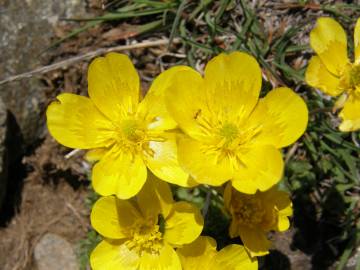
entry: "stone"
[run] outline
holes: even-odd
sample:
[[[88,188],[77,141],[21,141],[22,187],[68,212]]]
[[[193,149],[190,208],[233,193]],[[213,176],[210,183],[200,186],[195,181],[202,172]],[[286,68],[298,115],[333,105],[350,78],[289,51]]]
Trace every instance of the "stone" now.
[[[55,25],[59,23],[59,19],[65,17],[82,16],[85,12],[85,1],[81,0],[67,0],[57,1],[35,0],[0,0],[0,80],[18,74],[29,71],[41,66],[49,60],[47,54],[40,54],[51,44]],[[45,117],[44,113],[47,105],[47,99],[44,84],[37,78],[31,78],[0,85],[0,95],[7,107],[13,115],[20,129],[22,137],[25,147],[30,147],[40,138],[46,134],[45,121]]]
[[[276,269],[292,269],[311,270],[311,256],[292,246],[294,236],[295,232],[296,232],[294,228],[290,228],[290,229],[284,232],[279,232],[274,234],[272,238],[273,247],[270,251],[270,255],[266,256],[265,259],[268,260],[268,264],[273,266],[275,270]],[[265,263],[266,266],[266,260]]]
[[[7,128],[7,110],[3,102],[0,97],[0,210],[6,194],[8,170],[8,164],[6,141],[7,133],[8,129]]]
[[[357,270],[358,264],[358,263],[360,260],[360,246],[358,246],[354,252],[354,253],[348,260],[345,267],[345,270]]]
[[[73,248],[70,243],[63,238],[55,234],[47,233],[40,240],[35,247],[34,252],[34,257],[36,266],[38,270],[65,270],[79,270],[79,266],[76,255]]]

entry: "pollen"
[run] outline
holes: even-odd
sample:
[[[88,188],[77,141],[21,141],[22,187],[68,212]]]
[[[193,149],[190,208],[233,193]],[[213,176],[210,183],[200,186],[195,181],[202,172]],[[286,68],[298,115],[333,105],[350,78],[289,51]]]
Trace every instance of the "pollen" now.
[[[136,252],[141,257],[144,253],[156,255],[159,255],[160,250],[163,246],[163,239],[162,234],[160,230],[160,225],[150,225],[145,223],[137,226],[133,233],[133,237],[125,242],[125,245],[131,250]]]
[[[234,197],[233,207],[234,211],[234,215],[238,223],[238,224],[247,226],[251,228],[255,227],[262,222],[265,215],[265,210],[260,199],[250,195],[242,194],[236,194]]]

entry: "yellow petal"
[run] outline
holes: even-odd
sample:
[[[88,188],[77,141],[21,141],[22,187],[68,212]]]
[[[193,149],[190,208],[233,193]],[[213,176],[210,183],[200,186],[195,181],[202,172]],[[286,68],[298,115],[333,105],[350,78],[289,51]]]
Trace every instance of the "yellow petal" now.
[[[183,269],[184,270],[199,270],[204,269],[211,270],[213,265],[213,260],[216,254],[216,241],[210,237],[200,236],[193,242],[182,247],[177,249],[177,253],[180,259]]]
[[[259,228],[249,228],[244,226],[239,229],[239,234],[242,241],[246,249],[250,252],[251,256],[261,256],[265,255],[269,253],[269,248],[271,247],[271,243],[267,238],[265,232],[264,232]]]
[[[237,221],[237,219],[232,219],[229,227],[229,235],[231,238],[235,238],[235,237],[239,236],[239,234],[238,229],[239,225]]]
[[[308,66],[306,70],[305,77],[306,83],[313,87],[317,88],[327,94],[331,96],[337,96],[343,92],[338,86],[340,79],[335,76],[329,72],[318,56],[313,56],[310,60]]]
[[[172,247],[166,244],[165,244],[161,251],[159,255],[155,254],[146,253],[141,257],[139,270],[182,270],[180,260],[178,256]]]
[[[259,147],[251,148],[244,156],[240,158],[244,165],[244,166],[235,172],[232,182],[233,187],[239,191],[245,193],[250,194],[254,194],[257,190],[264,191],[268,189],[280,181],[282,176],[284,166],[281,154],[275,147],[271,146],[261,146]]]
[[[128,201],[118,200],[115,196],[101,197],[94,205],[92,209],[90,218],[93,228],[98,232],[105,237],[113,239],[119,239],[126,238],[128,235],[127,231],[128,231],[130,227],[134,225],[137,220],[142,219],[140,214]]]
[[[345,104],[348,98],[348,96],[346,92],[345,91],[342,95],[337,98],[334,104],[333,108],[333,112],[334,112],[344,107]]]
[[[204,222],[201,214],[198,208],[189,203],[185,202],[178,202],[173,205],[172,210],[169,215],[165,221],[165,229],[164,240],[169,243],[173,245],[178,245],[187,244],[193,242],[200,234],[203,228]]]
[[[214,266],[210,269],[214,269],[241,270],[258,270],[258,263],[256,258],[252,259],[250,257],[243,246],[233,244],[227,246],[218,252],[215,258]]]
[[[86,153],[84,158],[89,162],[94,162],[98,161],[107,153],[109,149],[105,148],[95,148],[90,150]]]
[[[193,138],[202,138],[204,135],[204,129],[198,124],[196,120],[199,114],[208,114],[208,109],[205,97],[205,92],[203,86],[203,79],[199,73],[189,68],[177,72],[175,77],[174,75],[169,83],[169,87],[165,93],[165,99],[167,110],[183,131]]]
[[[149,172],[148,177],[146,182],[141,190],[138,194],[136,198],[138,203],[139,208],[145,217],[150,217],[150,218],[155,216],[157,218],[160,213],[166,218],[171,210],[173,203],[173,199],[170,187],[167,183],[158,179]]]
[[[138,104],[139,98],[140,83],[138,74],[127,55],[115,53],[109,53],[104,57],[100,57],[93,60],[88,69],[88,88],[89,96],[101,112],[114,121],[121,119],[129,113],[135,113]]]
[[[355,63],[360,63],[360,18],[358,18],[355,26],[354,33],[354,41],[355,59]]]
[[[262,202],[266,202],[266,206],[269,206],[268,213],[272,215],[277,215],[276,224],[271,224],[271,222],[268,224],[264,224],[263,230],[264,229],[268,231],[273,230],[282,231],[286,231],[290,226],[289,218],[292,214],[292,204],[288,193],[280,190],[275,186],[263,193],[259,194],[262,198]],[[271,226],[265,229],[265,225]],[[275,209],[275,212],[272,210]]]
[[[120,245],[109,242],[105,240],[98,244],[97,246],[92,252],[90,258],[90,262],[92,270],[108,270],[112,269],[125,270],[137,270],[140,262],[140,259],[136,252],[132,251],[127,248],[125,244]]]
[[[313,49],[317,54],[328,70],[333,74],[337,76],[340,76],[343,69],[348,62],[347,51],[347,41],[346,34],[344,30],[338,22],[331,18],[324,17],[318,19],[315,28],[311,31],[310,36],[310,44]]]
[[[165,138],[165,141],[159,142],[151,141],[149,146],[153,152],[153,155],[146,155],[146,162],[148,167],[156,176],[165,181],[174,184],[185,187],[195,186],[197,183],[191,180],[188,175],[180,166],[178,162],[177,148],[176,139],[176,134],[172,133],[168,133],[161,136]]]
[[[226,54],[222,53],[209,61],[205,69],[205,77],[204,75],[206,92],[211,108],[216,114],[229,120],[233,118],[238,119],[246,119],[256,104],[260,93],[262,77],[261,74],[261,70],[255,58],[243,52],[232,52],[234,53]]]
[[[290,226],[290,223],[289,218],[292,214],[292,209],[291,205],[290,205],[285,208],[279,211],[278,218],[277,227],[277,231],[281,231],[280,232],[288,230]]]
[[[172,77],[181,71],[186,70],[190,70],[190,68],[185,66],[177,66],[165,71],[160,74],[153,82],[150,88],[145,97],[141,102],[139,106],[138,112],[139,116],[151,123],[148,126],[149,129],[155,129],[166,130],[175,128],[177,125],[176,123],[169,114],[166,107],[164,99],[165,93],[168,89],[171,84]]]
[[[233,190],[232,187],[231,182],[228,182],[226,185],[223,196],[225,209],[227,209],[230,213],[232,208],[231,203]],[[236,218],[232,218],[230,223],[229,230],[229,236],[232,238],[239,236],[238,228],[239,226]]]
[[[350,95],[348,99],[345,103],[343,110],[341,111],[339,115],[342,119],[342,123],[340,124],[339,129],[344,132],[355,131],[360,129],[360,97],[354,95]],[[360,91],[360,88],[359,90],[356,91]]]
[[[99,162],[95,164],[92,174],[92,183],[95,191],[101,195],[106,196],[115,194],[119,199],[129,199],[137,194],[145,183],[147,175],[147,170],[142,158],[138,155],[132,155],[129,153],[115,151],[117,152],[108,152]]]
[[[248,125],[255,127],[260,126],[261,128],[259,133],[254,140],[258,143],[266,145],[272,145],[277,148],[281,148],[289,145],[296,141],[305,131],[308,123],[308,110],[306,104],[303,99],[289,88],[281,87],[283,88],[277,88],[269,92],[258,104],[248,120]]]
[[[214,151],[208,151],[209,146],[203,144],[189,137],[182,136],[178,140],[178,156],[179,162],[183,169],[193,177],[196,182],[206,184],[217,186],[222,184],[231,178],[233,174],[233,170],[230,162],[226,157],[219,161],[218,158],[219,154]]]
[[[71,148],[75,148],[86,149],[102,147],[108,145],[113,135],[114,128],[110,121],[101,114],[90,99],[86,97],[67,93],[57,96],[58,101],[52,102],[47,109],[46,115],[47,117],[47,124],[50,134],[61,144]]]

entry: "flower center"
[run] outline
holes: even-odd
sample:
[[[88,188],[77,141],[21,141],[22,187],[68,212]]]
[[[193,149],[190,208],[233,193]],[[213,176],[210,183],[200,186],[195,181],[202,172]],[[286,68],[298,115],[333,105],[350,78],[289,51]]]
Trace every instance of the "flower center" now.
[[[144,131],[141,129],[140,124],[138,121],[134,120],[130,119],[132,120],[124,120],[121,124],[121,130],[126,139],[130,141],[135,143],[141,141],[144,137]]]
[[[350,69],[349,76],[349,81],[350,85],[352,88],[356,88],[356,86],[360,86],[360,65],[355,65]]]
[[[359,97],[360,97],[360,65],[352,64],[348,64],[345,68],[341,77],[340,80],[339,86],[338,86],[340,90],[345,91],[346,94],[345,97],[351,95],[355,95]]]
[[[125,244],[129,249],[136,252],[140,257],[143,253],[154,254],[159,254],[160,251],[163,245],[163,240],[162,233],[160,230],[160,226],[158,225],[141,224],[134,230],[132,239],[126,241]]]
[[[240,225],[244,225],[250,227],[254,227],[262,222],[264,218],[265,212],[263,205],[261,200],[253,195],[239,194],[234,194],[232,206],[233,206],[234,216]]]
[[[219,132],[220,136],[224,138],[227,142],[231,142],[232,141],[236,138],[239,133],[237,126],[233,124],[229,123],[225,123],[220,129]]]
[[[202,150],[205,154],[215,156],[217,164],[219,164],[224,161],[229,162],[234,170],[238,170],[245,166],[242,160],[243,155],[248,152],[254,142],[256,137],[262,130],[262,125],[252,126],[247,126],[245,125],[239,129],[239,125],[233,123],[240,123],[241,119],[234,120],[232,121],[210,120],[200,114],[196,119],[200,127],[202,128],[204,137],[204,144]]]
[[[154,152],[151,148],[150,142],[164,142],[165,140],[164,136],[162,136],[163,131],[152,130],[146,129],[147,125],[146,122],[137,119],[131,118],[122,121],[118,127],[117,134],[115,141],[115,151],[122,151],[129,152],[133,154],[145,153],[150,156],[154,156]]]

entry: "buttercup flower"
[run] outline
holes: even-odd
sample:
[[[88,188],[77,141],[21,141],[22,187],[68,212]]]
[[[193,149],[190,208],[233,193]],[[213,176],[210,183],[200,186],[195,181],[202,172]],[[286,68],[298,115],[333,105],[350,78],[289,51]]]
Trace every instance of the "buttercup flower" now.
[[[316,27],[310,32],[310,45],[317,55],[311,58],[306,71],[306,81],[309,85],[319,89],[330,96],[336,97],[340,96],[335,106],[336,109],[343,107],[339,115],[343,119],[339,127],[340,131],[352,131],[360,129],[360,19],[358,19],[355,27],[354,38],[354,44],[355,58],[352,64],[348,58],[347,49],[347,38],[344,29],[333,19],[324,17],[317,20]]]
[[[163,73],[155,79],[149,91],[143,100],[139,101],[139,95],[140,87],[138,74],[128,57],[122,54],[111,53],[106,56],[95,59],[91,64],[88,71],[88,90],[90,98],[68,93],[61,94],[57,97],[58,101],[51,103],[47,110],[47,122],[49,131],[56,140],[67,147],[83,149],[92,149],[88,154],[89,159],[101,159],[95,165],[92,172],[92,180],[95,191],[104,196],[115,194],[120,198],[125,199],[132,197],[139,191],[145,182],[147,175],[147,166],[158,178],[183,186],[189,186],[188,175],[179,167],[177,159],[177,150],[174,132],[168,132],[176,127],[176,123],[169,117],[163,102],[163,93],[172,74],[182,70],[182,67],[176,67],[169,71]]]
[[[167,183],[154,179],[149,179],[135,198],[127,201],[118,199],[114,196],[102,197],[94,205],[91,215],[91,223],[95,230],[106,238],[93,250],[90,259],[91,266],[95,270],[114,270],[118,269],[127,270],[151,270],[162,269],[181,270],[180,259],[173,248],[193,242],[201,233],[203,226],[203,220],[199,210],[188,202],[174,202],[170,189]]]
[[[185,245],[181,248],[177,249],[177,254],[179,255],[183,269],[184,270],[221,270],[225,269],[230,270],[258,270],[258,263],[256,258],[251,259],[243,246],[234,244],[227,246],[220,251],[216,251],[216,242],[213,238],[201,236],[191,244]]]
[[[232,218],[229,230],[229,235],[233,238],[239,235],[245,247],[252,256],[261,256],[267,254],[272,243],[267,238],[267,233],[270,231],[284,231],[288,229],[290,225],[288,217],[292,215],[292,205],[287,192],[279,191],[275,186],[264,192],[259,192],[259,191],[252,195],[241,193],[232,188],[230,183],[225,187],[224,198],[224,203]]]
[[[308,112],[305,102],[289,88],[278,88],[271,91],[264,98],[259,99],[262,78],[260,68],[255,59],[247,54],[239,52],[228,54],[221,54],[213,59],[206,65],[204,78],[197,72],[189,68],[178,71],[172,79],[168,89],[165,93],[165,99],[169,113],[187,135],[178,137],[178,156],[180,165],[198,182],[213,185],[220,185],[228,180],[232,180],[233,186],[241,192],[254,194],[258,189],[263,191],[268,189],[280,180],[283,170],[283,161],[279,149],[289,145],[298,139],[304,133],[308,119]]]

